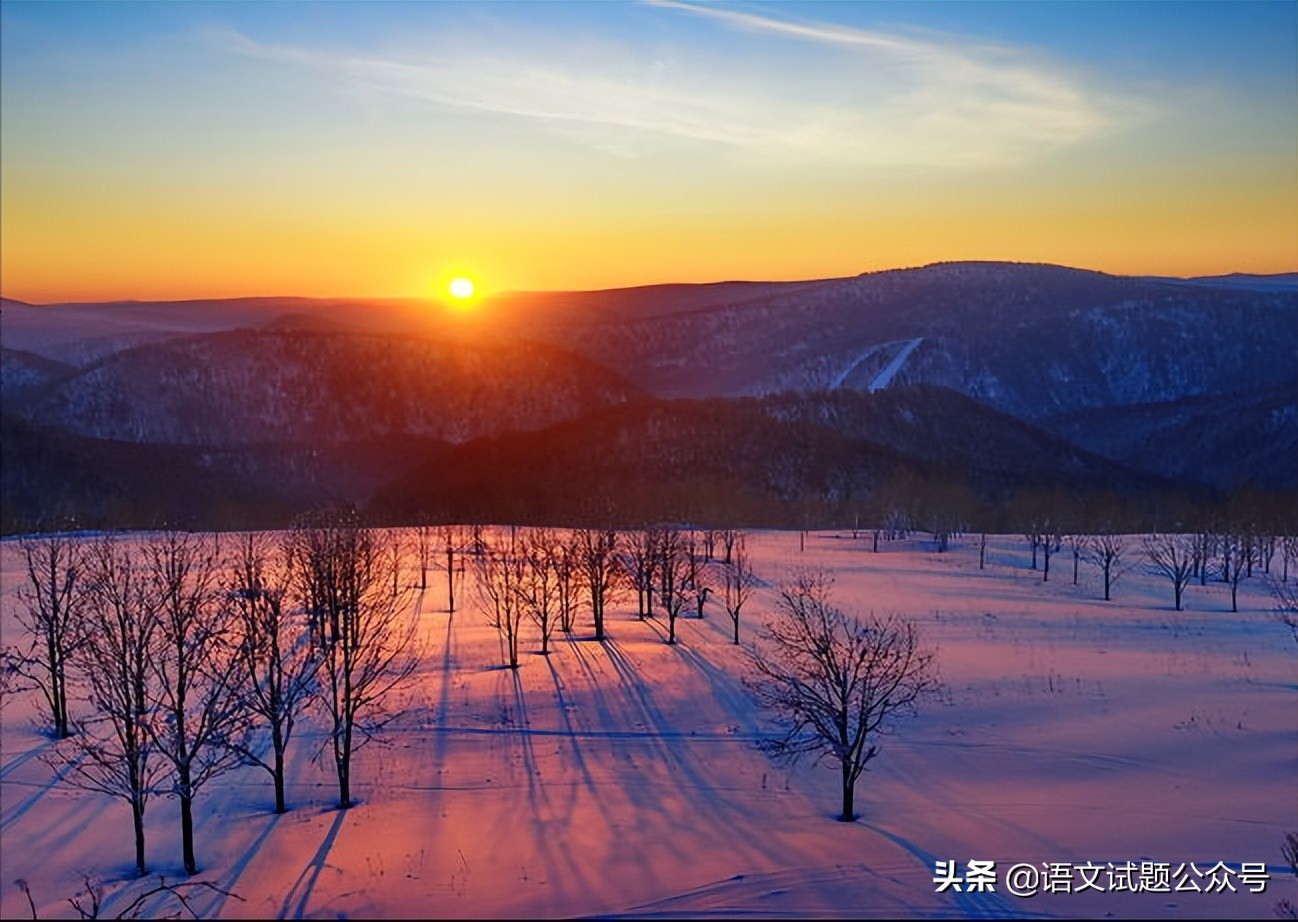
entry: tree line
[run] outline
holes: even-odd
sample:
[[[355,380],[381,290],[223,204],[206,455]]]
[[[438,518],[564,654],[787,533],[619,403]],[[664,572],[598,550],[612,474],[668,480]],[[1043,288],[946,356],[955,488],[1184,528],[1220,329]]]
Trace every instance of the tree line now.
[[[626,594],[635,593],[638,619],[663,617],[667,625],[666,644],[677,643],[677,621],[688,612],[702,620],[708,602],[717,597],[732,625],[733,643],[739,644],[739,629],[744,607],[757,584],[743,533],[733,530],[697,530],[668,524],[621,531],[610,529],[579,529],[564,533],[548,528],[532,528],[521,534],[516,527],[480,543],[471,556],[477,595],[489,622],[499,633],[505,667],[517,668],[524,625],[533,624],[540,655],[549,655],[554,630],[573,635],[579,605],[589,612],[596,642],[605,639],[605,610]]]

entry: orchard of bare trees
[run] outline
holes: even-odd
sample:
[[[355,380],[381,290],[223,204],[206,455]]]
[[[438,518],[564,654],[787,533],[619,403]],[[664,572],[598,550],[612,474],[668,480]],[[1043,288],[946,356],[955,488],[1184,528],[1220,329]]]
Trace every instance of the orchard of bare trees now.
[[[148,870],[144,820],[147,807],[158,796],[174,798],[179,804],[181,861],[189,875],[199,871],[193,805],[211,781],[242,765],[258,765],[270,775],[276,813],[288,810],[285,764],[298,722],[310,713],[326,725],[325,746],[337,775],[340,808],[351,806],[352,757],[392,713],[384,699],[407,679],[419,659],[418,642],[396,571],[400,552],[386,533],[366,527],[347,514],[328,514],[280,535],[251,534],[227,537],[171,531],[136,538],[75,539],[59,535],[25,539],[20,544],[24,570],[15,614],[26,641],[5,651],[6,668],[41,693],[53,747],[43,756],[64,783],[120,800],[130,809],[136,869],[142,877]]]
[[[668,645],[681,641],[681,618],[725,618],[723,635],[741,645],[741,625],[768,619],[745,533],[659,524],[619,532],[611,529],[487,529],[478,526],[419,526],[398,543],[396,533],[369,527],[351,513],[330,511],[301,520],[292,530],[223,536],[168,531],[126,538],[51,535],[18,541],[21,586],[13,593],[20,642],[5,651],[5,682],[19,681],[39,694],[43,720],[53,741],[46,758],[62,783],[97,792],[129,809],[136,869],[147,873],[146,812],[157,798],[171,798],[179,808],[179,860],[194,875],[200,866],[195,807],[222,774],[250,765],[264,771],[276,814],[292,808],[289,762],[309,735],[313,752],[331,770],[341,810],[355,804],[355,776],[365,768],[359,755],[398,712],[396,697],[421,661],[417,590],[439,600],[448,617],[466,600],[499,632],[501,664],[518,670],[524,651],[549,655],[557,638],[598,643],[607,639],[609,609],[624,599],[627,619],[655,619]],[[880,734],[937,687],[934,662],[912,625],[899,617],[858,616],[839,610],[825,575],[801,572],[774,592],[774,617],[756,635],[749,688],[785,732],[767,742],[765,751],[778,758],[826,760],[841,772],[842,819],[852,819],[856,785],[867,765],[878,754]],[[1276,613],[1298,635],[1294,588],[1298,539],[1271,533],[1242,518],[1190,533],[1122,535],[1114,527],[1087,534],[1056,519],[1038,518],[1023,534],[1044,582],[1053,558],[1071,563],[1072,584],[1087,566],[1109,602],[1123,575],[1141,567],[1169,588],[1170,604],[1180,611],[1194,581],[1215,583],[1234,609],[1246,580],[1267,577],[1276,600]],[[873,531],[875,549],[905,535],[900,512]],[[964,525],[938,528],[948,550]],[[978,547],[980,569],[987,561],[987,538]]]

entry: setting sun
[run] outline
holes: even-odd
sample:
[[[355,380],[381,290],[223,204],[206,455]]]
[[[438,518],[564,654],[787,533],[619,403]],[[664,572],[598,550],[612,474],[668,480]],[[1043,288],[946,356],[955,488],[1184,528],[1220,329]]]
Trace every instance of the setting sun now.
[[[455,298],[461,300],[465,300],[471,298],[475,291],[475,285],[471,280],[463,277],[457,277],[452,280],[448,286],[449,293]]]

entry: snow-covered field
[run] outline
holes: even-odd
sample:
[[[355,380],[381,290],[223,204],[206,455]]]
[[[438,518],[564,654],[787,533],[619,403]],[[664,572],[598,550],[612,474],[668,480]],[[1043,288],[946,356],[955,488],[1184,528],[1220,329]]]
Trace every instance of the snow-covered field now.
[[[752,744],[765,724],[740,681],[746,666],[723,609],[710,603],[705,620],[681,619],[678,646],[664,644],[665,625],[635,619],[634,597],[613,607],[606,644],[593,642],[587,618],[544,659],[525,634],[523,667],[505,671],[496,634],[472,604],[448,617],[439,573],[415,605],[426,650],[416,681],[402,693],[403,714],[355,758],[357,806],[340,813],[328,758],[311,761],[322,739],[316,724],[302,728],[291,749],[290,813],[276,818],[268,775],[251,766],[224,776],[199,795],[197,846],[202,875],[238,896],[198,893],[194,908],[207,917],[702,916],[1043,916],[1269,917],[1279,898],[1298,899],[1279,852],[1285,833],[1298,830],[1298,646],[1271,614],[1271,600],[1260,578],[1243,583],[1236,615],[1226,585],[1189,586],[1185,612],[1172,611],[1170,584],[1133,569],[1105,603],[1092,565],[1074,588],[1067,553],[1055,557],[1049,584],[1028,568],[1023,539],[995,537],[983,572],[973,539],[937,555],[919,540],[886,543],[879,554],[844,533],[813,533],[800,553],[798,534],[767,532],[748,540],[757,574],[772,587],[794,566],[823,567],[836,577],[835,600],[847,610],[900,613],[917,621],[937,655],[946,692],[888,737],[857,790],[858,823],[837,823],[837,777],[825,768],[773,766]],[[11,697],[0,716],[0,916],[27,916],[26,899],[12,881],[26,879],[42,916],[67,916],[85,875],[104,881],[104,918],[118,914],[136,893],[129,809],[123,803],[61,785],[38,755],[51,744],[37,731],[35,693]],[[1266,863],[1272,879],[1265,893],[1231,892],[1084,892],[1012,897],[999,879],[994,893],[934,892],[935,861],[994,860],[999,873],[1016,863],[1189,863]],[[177,804],[159,796],[147,810],[148,858],[154,872],[181,879]],[[4,641],[13,642],[17,547],[3,545]],[[765,587],[747,605],[743,636],[750,643],[774,599]]]

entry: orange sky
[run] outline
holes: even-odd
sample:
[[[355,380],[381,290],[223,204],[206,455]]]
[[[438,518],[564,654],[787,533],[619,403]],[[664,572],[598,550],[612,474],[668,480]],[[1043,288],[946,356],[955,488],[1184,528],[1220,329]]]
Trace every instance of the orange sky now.
[[[1274,36],[1294,15],[1286,5],[1152,5],[1137,13],[1059,5],[942,5],[766,5],[757,9],[662,3],[648,6],[463,7],[447,4],[331,8],[324,25],[306,25],[270,5],[3,6],[0,155],[0,291],[33,302],[263,295],[394,296],[438,294],[457,273],[474,278],[482,291],[604,288],[672,281],[816,278],[962,258],[1051,262],[1118,273],[1185,275],[1298,269],[1298,152],[1292,40]]]

